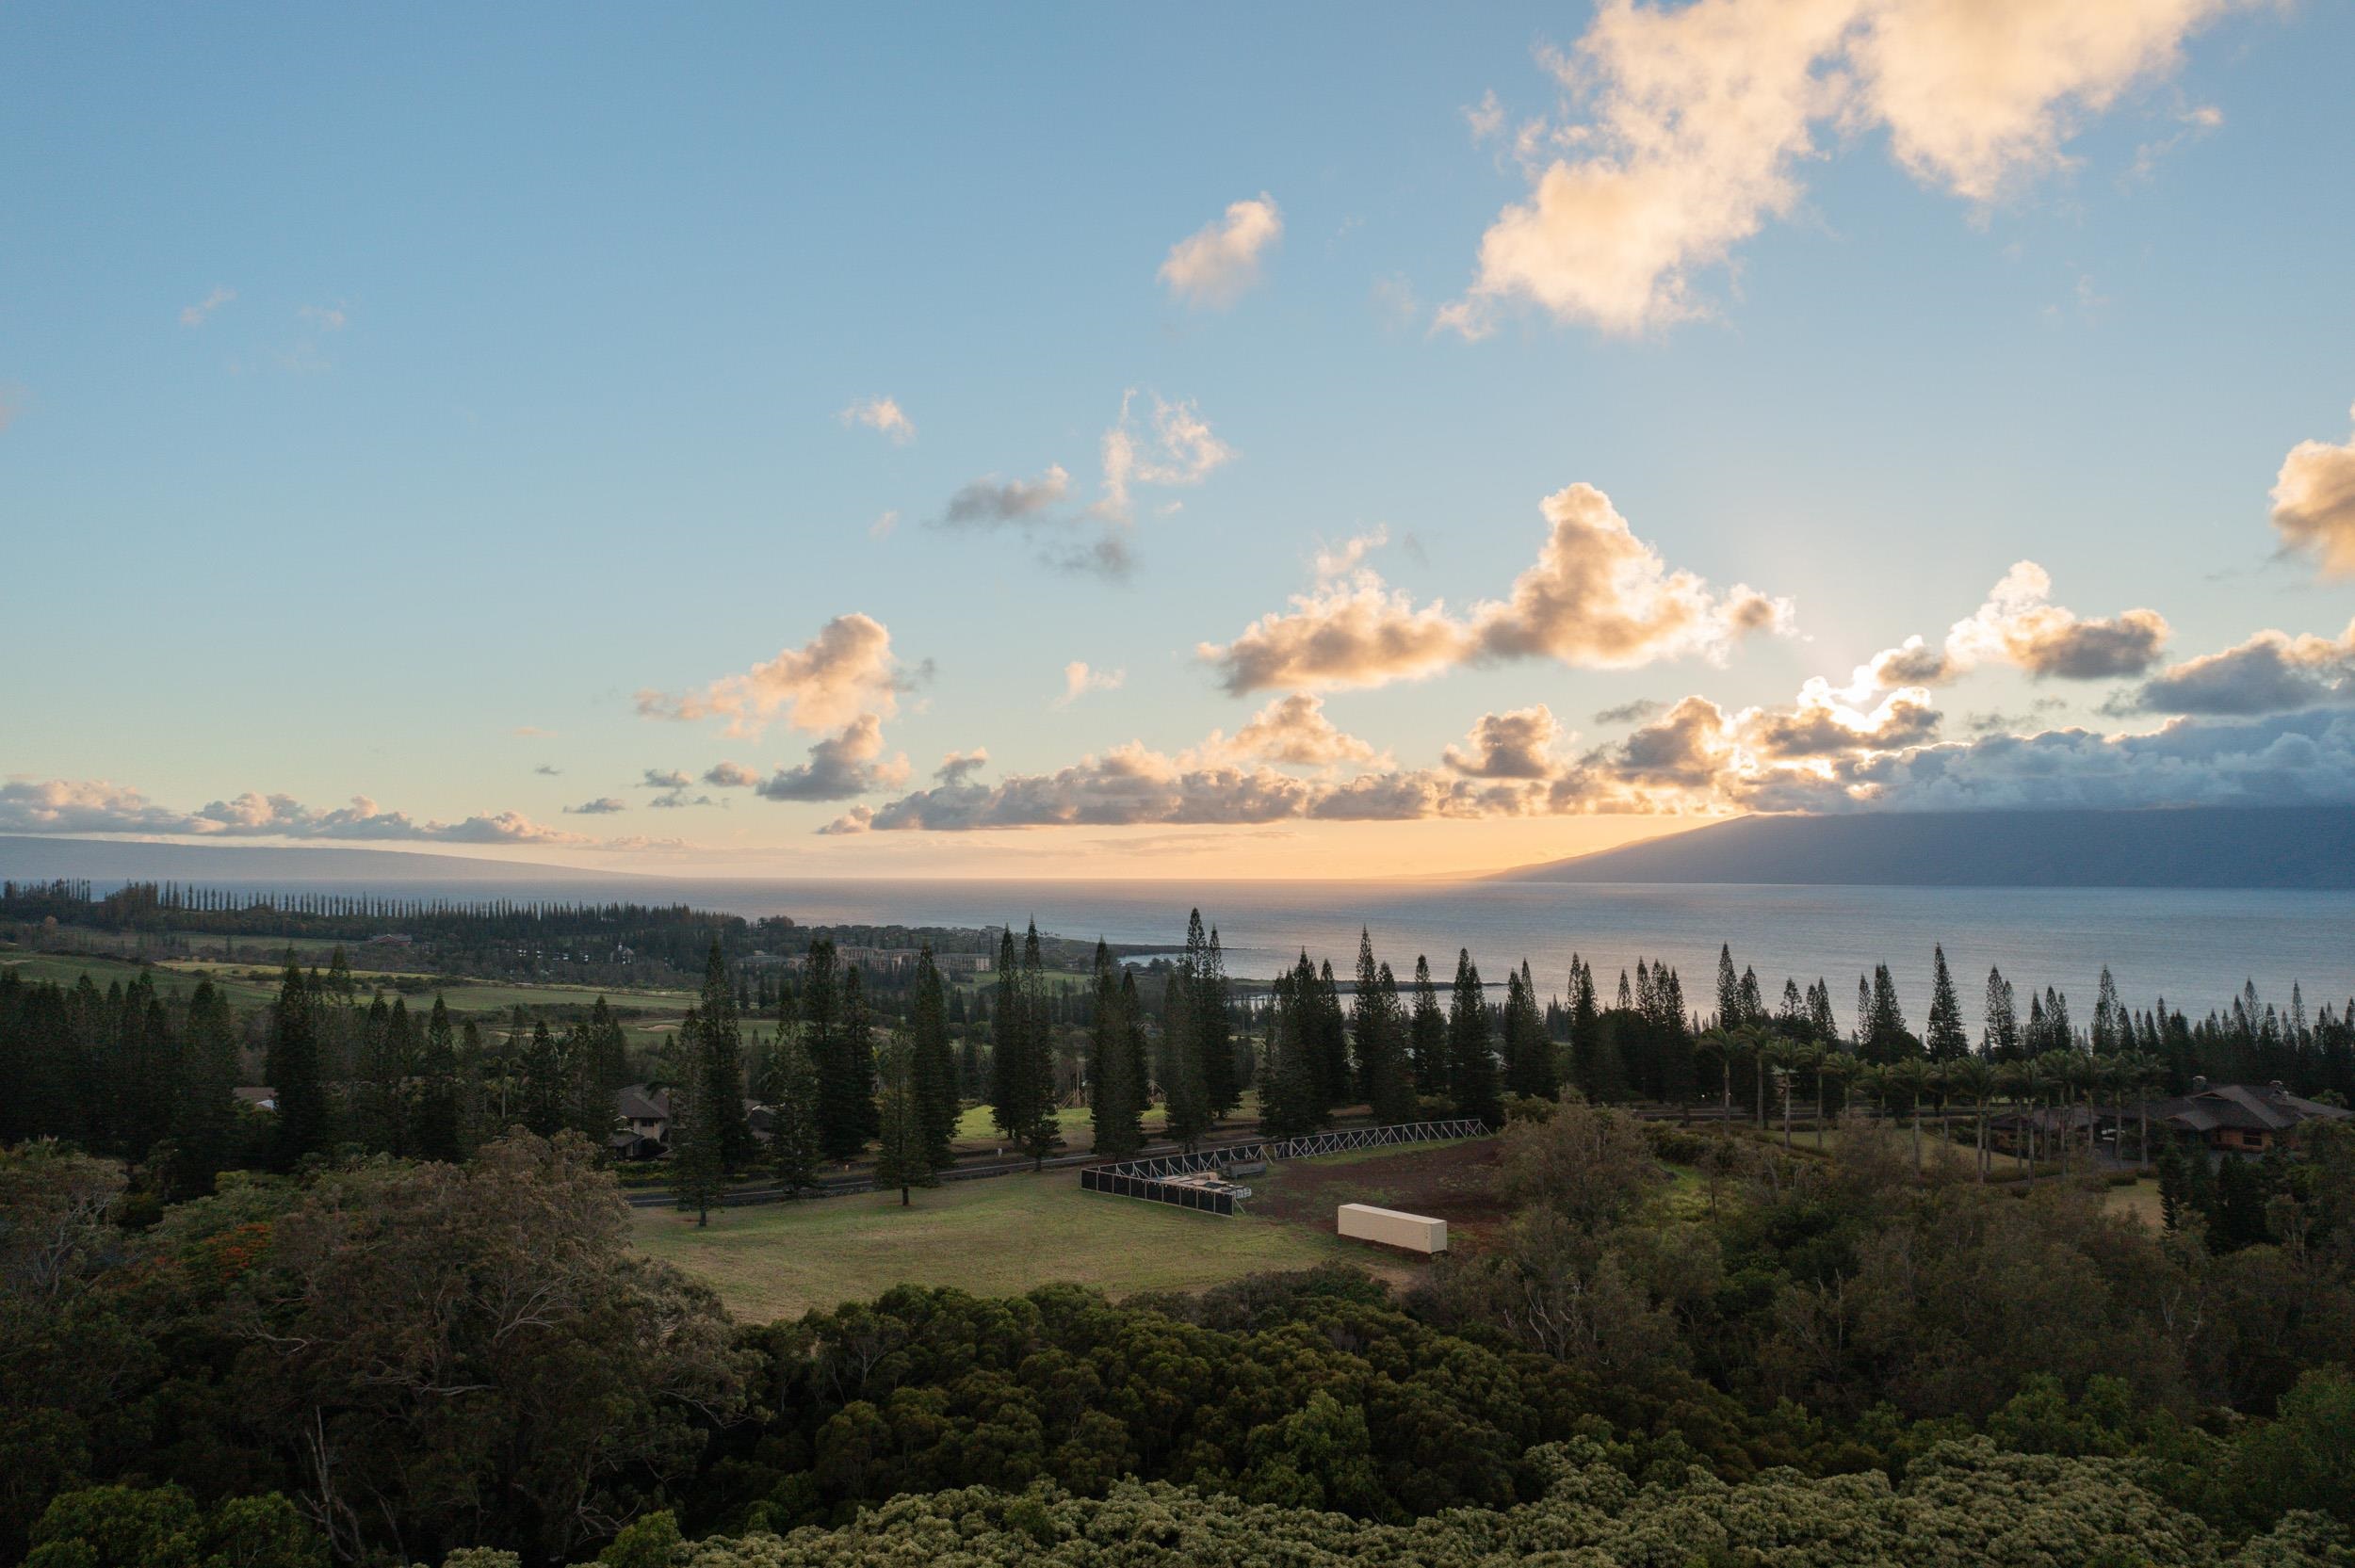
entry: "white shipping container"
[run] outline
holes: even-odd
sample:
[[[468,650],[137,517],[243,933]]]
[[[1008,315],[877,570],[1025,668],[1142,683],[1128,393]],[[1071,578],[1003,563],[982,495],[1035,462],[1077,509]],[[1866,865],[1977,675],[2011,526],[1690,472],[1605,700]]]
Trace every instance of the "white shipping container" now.
[[[1338,1234],[1428,1255],[1447,1252],[1446,1220],[1358,1204],[1340,1204],[1338,1211]]]

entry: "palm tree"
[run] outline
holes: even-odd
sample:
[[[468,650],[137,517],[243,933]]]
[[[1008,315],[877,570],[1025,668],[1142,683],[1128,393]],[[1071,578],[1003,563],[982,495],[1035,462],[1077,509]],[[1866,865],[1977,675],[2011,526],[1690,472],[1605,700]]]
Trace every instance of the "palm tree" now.
[[[1826,1078],[1843,1079],[1853,1073],[1857,1065],[1852,1058],[1836,1044],[1818,1043],[1814,1063],[1815,1094],[1816,1102],[1815,1138],[1818,1153],[1824,1149],[1825,1123],[1827,1116],[1825,1088]]]
[[[1721,1070],[1721,1124],[1730,1121],[1730,1080],[1733,1058],[1738,1048],[1733,1032],[1720,1026],[1714,1026],[1701,1034],[1696,1042],[1696,1051],[1703,1056],[1713,1056],[1718,1060]]]
[[[1890,1089],[1906,1096],[1909,1103],[1915,1172],[1918,1179],[1923,1172],[1922,1130],[1922,1100],[1936,1085],[1936,1073],[1925,1058],[1908,1056],[1889,1065],[1887,1079]]]
[[[2086,1170],[2090,1173],[2094,1165],[2091,1107],[2093,1101],[2093,1089],[2099,1077],[2098,1063],[2089,1054],[2073,1049],[2060,1052],[2059,1077],[2064,1088],[2063,1102],[2072,1114],[2078,1099],[2082,1098],[2088,1111],[2086,1132]],[[2062,1138],[2064,1145],[2070,1140],[2071,1133],[2064,1117]]]
[[[1792,1147],[1792,1132],[1790,1116],[1792,1081],[1795,1074],[1806,1062],[1811,1043],[1779,1035],[1765,1045],[1765,1052],[1775,1076],[1781,1088],[1781,1113],[1783,1139],[1787,1152]]]
[[[2125,1056],[2126,1079],[2136,1093],[2138,1114],[2137,1166],[2146,1171],[2150,1170],[2149,1133],[2149,1100],[2151,1091],[2162,1078],[2163,1065],[2156,1057],[2137,1049]]]
[[[1941,1079],[1948,1091],[1970,1102],[1974,1110],[1974,1162],[1977,1180],[1983,1184],[1988,1178],[1989,1153],[1986,1135],[1986,1106],[1994,1090],[1996,1075],[1990,1064],[1977,1057],[1966,1057],[1945,1063]]]
[[[2029,1157],[2029,1135],[2030,1123],[2021,1107],[2027,1095],[2032,1075],[2028,1063],[2015,1059],[1995,1063],[1994,1070],[1996,1086],[2011,1106],[2015,1123],[2015,1161],[2033,1183],[2033,1167]]]
[[[1890,1081],[1886,1066],[1862,1061],[1851,1057],[1854,1066],[1850,1075],[1856,1093],[1871,1099],[1875,1108],[1874,1115],[1876,1121],[1886,1118]]]

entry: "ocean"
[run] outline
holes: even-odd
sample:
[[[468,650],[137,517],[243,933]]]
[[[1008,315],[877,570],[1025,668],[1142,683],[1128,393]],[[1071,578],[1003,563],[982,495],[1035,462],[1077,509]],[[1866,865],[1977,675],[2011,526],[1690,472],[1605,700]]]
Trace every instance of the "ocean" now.
[[[1541,883],[1529,881],[819,881],[686,879],[651,876],[553,881],[518,866],[512,878],[474,862],[462,879],[321,876],[281,880],[203,873],[205,886],[585,901],[681,902],[752,916],[785,914],[801,921],[975,927],[1029,921],[1062,936],[1176,947],[1194,907],[1219,929],[1230,974],[1266,979],[1306,949],[1348,974],[1361,926],[1403,979],[1424,954],[1444,984],[1464,947],[1491,983],[1526,959],[1542,996],[1564,993],[1571,953],[1584,955],[1606,991],[1641,958],[1673,964],[1695,1006],[1710,1007],[1719,944],[1756,970],[1771,1005],[1786,978],[1825,978],[1844,1019],[1860,975],[1885,961],[1917,1027],[1927,1009],[1933,945],[1942,946],[1967,1014],[1976,1017],[1989,966],[2000,967],[2022,995],[2052,985],[2069,995],[2076,1018],[2088,1013],[2105,963],[2129,1004],[2141,1009],[2161,997],[2195,1016],[2226,1004],[2252,980],[2264,999],[2285,1005],[2297,982],[2310,1010],[2355,997],[2355,892],[2331,891]]]
[[[696,903],[751,915],[788,913],[800,920],[975,926],[1035,919],[1043,931],[1125,943],[1178,944],[1192,906],[1218,929],[1231,974],[1265,978],[1306,950],[1347,974],[1364,927],[1378,955],[1405,978],[1421,954],[1444,982],[1463,947],[1491,981],[1526,959],[1542,995],[1564,991],[1571,953],[1583,954],[1606,990],[1640,959],[1669,962],[1697,1006],[1709,1006],[1720,943],[1756,970],[1771,1002],[1785,978],[1826,978],[1844,1018],[1860,974],[1885,961],[1917,1026],[1927,1008],[1933,947],[1941,944],[1968,1014],[1975,1017],[1988,968],[1999,966],[2022,994],[2054,985],[2086,1016],[2106,963],[2126,1000],[2139,1009],[2160,998],[2195,1015],[2226,1003],[2252,979],[2265,999],[2285,1004],[2297,982],[2310,1010],[2355,996],[2355,893],[2255,890],[1921,888],[1869,886],[1551,884],[1525,882],[1388,882],[813,881],[692,883],[677,891]]]

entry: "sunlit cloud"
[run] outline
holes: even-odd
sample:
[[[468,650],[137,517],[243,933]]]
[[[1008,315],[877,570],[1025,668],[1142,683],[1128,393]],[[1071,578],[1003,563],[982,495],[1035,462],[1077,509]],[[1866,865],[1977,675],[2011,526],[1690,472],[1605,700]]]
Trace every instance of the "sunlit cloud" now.
[[[282,794],[247,793],[187,812],[161,806],[135,788],[104,781],[14,778],[0,784],[0,832],[41,834],[135,834],[215,838],[271,837],[315,840],[602,847],[605,841],[536,823],[519,813],[507,811],[446,821],[417,818],[382,808],[366,796],[356,796],[348,806],[321,810]]]
[[[1051,705],[1059,708],[1065,707],[1088,693],[1116,690],[1125,683],[1126,670],[1098,670],[1082,661],[1074,660],[1066,664],[1064,671],[1064,689]]]
[[[2271,493],[2273,524],[2282,537],[2284,549],[2312,555],[2325,576],[2355,574],[2355,436],[2346,444],[2334,445],[2314,440],[2301,442],[2285,457]]]
[[[844,425],[861,427],[884,435],[895,445],[906,445],[915,439],[917,428],[894,397],[878,396],[854,402],[842,410],[838,417]]]
[[[781,768],[753,787],[760,797],[778,801],[836,801],[905,784],[910,771],[904,757],[883,760],[884,740],[879,719],[873,714],[862,714],[836,736],[821,739],[810,748],[807,762],[789,768]]]
[[[1291,599],[1291,609],[1263,616],[1229,644],[1199,644],[1196,655],[1218,671],[1224,688],[1237,695],[1271,687],[1324,688],[1373,687],[1467,665],[1547,657],[1576,668],[1622,669],[1692,655],[1719,660],[1746,634],[1788,629],[1792,606],[1739,585],[1720,595],[1691,572],[1670,570],[1652,547],[1636,538],[1603,493],[1582,482],[1544,498],[1540,509],[1549,527],[1536,562],[1515,579],[1504,600],[1481,603],[1460,618],[1437,602],[1421,607],[1366,566],[1344,567],[1345,555],[1320,558],[1320,587]]]
[[[2309,708],[2355,698],[2355,622],[2335,639],[2308,634],[2294,637],[2276,629],[2262,630],[2236,646],[2168,667],[2145,684],[2126,706],[2146,711],[2191,715],[2253,716]]]
[[[1918,182],[1982,207],[2069,162],[2064,149],[2085,120],[2108,110],[2127,90],[2172,73],[2187,37],[2235,3],[2229,0],[1698,0],[1674,7],[1608,0],[1571,49],[1541,59],[1584,113],[1564,122],[1528,121],[1513,143],[1530,182],[1528,201],[1507,205],[1483,237],[1473,285],[1437,322],[1475,337],[1492,329],[1502,307],[1525,303],[1561,321],[1632,335],[1711,312],[1696,282],[1772,219],[1789,216],[1805,196],[1799,168],[1867,130],[1884,131],[1892,156]],[[1503,107],[1486,99],[1471,121],[1476,132],[1502,134]]]
[[[1279,243],[1283,231],[1282,216],[1273,198],[1263,192],[1257,198],[1231,202],[1223,217],[1173,246],[1157,275],[1178,299],[1196,307],[1226,308],[1260,281],[1264,255]]]
[[[809,642],[798,649],[788,649],[744,673],[723,677],[697,690],[673,695],[646,688],[636,695],[637,712],[647,718],[685,722],[714,717],[726,719],[725,734],[738,736],[755,736],[779,716],[796,729],[814,731],[841,727],[870,709],[886,717],[896,710],[896,698],[911,680],[893,657],[888,629],[869,616],[854,612],[830,620]]]
[[[2141,674],[2157,662],[2170,635],[2169,624],[2155,609],[2132,608],[2107,618],[2086,618],[2052,602],[2051,575],[2037,562],[2022,559],[2008,569],[1975,612],[1953,624],[1941,644],[1931,645],[1917,634],[1857,668],[1839,696],[1852,706],[1870,703],[1895,689],[1945,685],[1986,664],[2010,665],[2036,678],[2088,681]]]

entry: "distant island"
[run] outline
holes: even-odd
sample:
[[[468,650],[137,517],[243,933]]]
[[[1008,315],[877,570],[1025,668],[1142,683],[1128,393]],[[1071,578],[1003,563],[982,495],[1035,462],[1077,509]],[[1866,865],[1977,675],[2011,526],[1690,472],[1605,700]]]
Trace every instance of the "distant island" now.
[[[1493,880],[1572,883],[1751,883],[1957,886],[2355,889],[2355,805],[2153,809],[2041,809],[1881,813],[1846,816],[1754,816],[1675,835],[1497,874]]]

